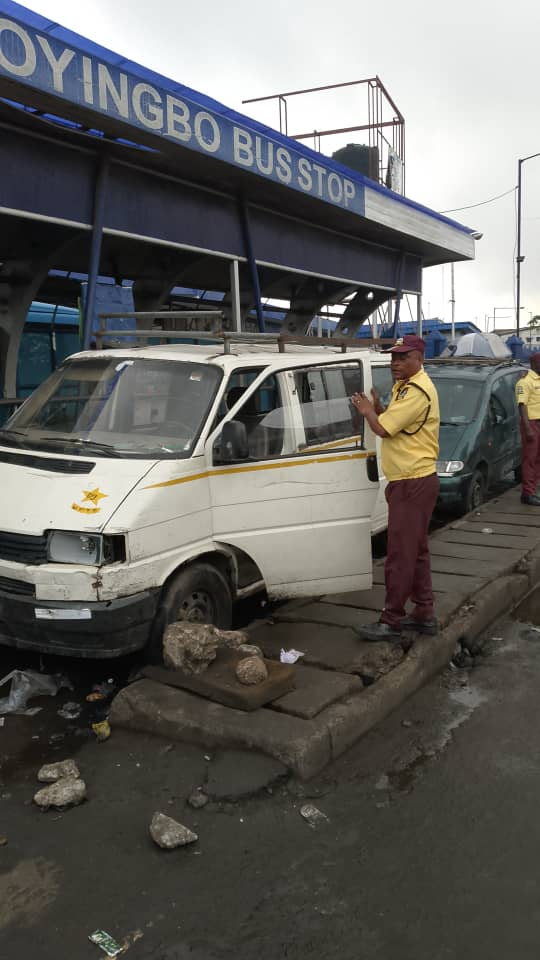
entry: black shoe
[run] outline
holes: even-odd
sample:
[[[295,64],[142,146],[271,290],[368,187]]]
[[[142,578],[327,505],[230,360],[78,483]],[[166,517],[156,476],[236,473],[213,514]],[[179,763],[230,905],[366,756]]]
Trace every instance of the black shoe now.
[[[381,621],[360,625],[354,628],[355,632],[360,639],[373,642],[380,641],[388,641],[392,642],[401,640],[401,629]]]
[[[433,636],[437,635],[438,631],[438,624],[436,618],[430,618],[421,620],[413,617],[414,616],[406,616],[401,622],[401,626],[402,630],[412,630],[421,634]]]
[[[531,506],[535,506],[540,507],[540,498],[534,495],[521,495],[521,503]]]

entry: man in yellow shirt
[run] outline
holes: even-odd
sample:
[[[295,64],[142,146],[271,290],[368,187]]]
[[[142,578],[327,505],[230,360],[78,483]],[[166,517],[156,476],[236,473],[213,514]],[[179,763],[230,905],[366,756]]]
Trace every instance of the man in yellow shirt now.
[[[413,629],[420,633],[433,635],[437,633],[437,623],[434,615],[428,535],[429,525],[439,490],[436,468],[440,419],[438,397],[435,387],[423,368],[425,342],[417,336],[407,334],[391,348],[391,368],[394,381],[390,403],[385,412],[374,393],[374,405],[364,394],[355,394],[351,400],[359,413],[365,417],[373,431],[382,438],[382,469],[387,479],[386,496],[388,507],[387,557],[385,563],[385,605],[378,622],[357,627],[357,633],[364,640],[399,640],[403,629]],[[415,607],[411,615],[406,617],[405,604],[410,598]]]
[[[540,506],[540,499],[536,495],[536,488],[540,480],[540,353],[533,353],[530,358],[530,371],[516,383],[516,399],[519,406],[522,449],[522,489],[521,502],[530,506]]]

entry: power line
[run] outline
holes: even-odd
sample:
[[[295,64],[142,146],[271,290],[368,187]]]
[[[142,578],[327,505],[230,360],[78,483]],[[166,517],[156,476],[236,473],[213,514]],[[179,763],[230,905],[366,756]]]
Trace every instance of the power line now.
[[[442,214],[458,212],[465,210],[471,209],[494,202],[495,201],[504,197],[517,190],[517,187],[514,187],[501,194],[487,200],[477,203],[457,208],[440,211]]]

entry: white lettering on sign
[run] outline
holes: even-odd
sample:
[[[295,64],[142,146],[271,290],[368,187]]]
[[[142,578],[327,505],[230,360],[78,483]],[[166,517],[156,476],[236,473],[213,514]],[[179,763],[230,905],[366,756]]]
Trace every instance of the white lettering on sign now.
[[[256,162],[259,172],[265,175],[268,175],[272,173],[274,161],[274,145],[272,141],[264,141],[260,136],[256,136],[255,141],[255,150]],[[263,159],[263,153],[266,152],[266,160]]]
[[[314,159],[317,155],[312,152],[307,156],[297,151],[293,142],[284,144],[260,128],[252,131],[236,124],[227,115],[214,112],[190,97],[180,99],[155,83],[144,82],[134,73],[120,69],[112,63],[106,63],[71,44],[67,46],[50,31],[45,36],[33,28],[6,17],[0,17],[0,76],[15,78],[22,84],[108,115],[119,116],[133,126],[179,142],[190,149],[209,154],[285,186],[363,215],[364,211],[364,187],[335,170]]]
[[[166,133],[176,139],[186,142],[190,140],[192,135],[190,123],[189,124],[190,113],[189,109],[184,102],[168,94],[166,104],[166,108],[167,122]]]
[[[54,88],[56,91],[63,92],[63,74],[67,67],[71,62],[75,56],[75,51],[67,48],[64,50],[59,58],[56,57],[47,39],[40,36],[37,37],[38,42],[42,48],[52,71]]]
[[[276,174],[279,180],[288,185],[292,179],[292,172],[291,167],[292,159],[290,153],[284,147],[279,147],[276,152]]]
[[[219,149],[220,145],[220,131],[216,120],[212,115],[204,111],[201,111],[196,114],[194,122],[194,130],[196,139],[200,146],[207,151],[213,153]],[[210,128],[211,136],[205,135],[204,130]]]
[[[89,104],[94,104],[93,81],[93,75],[92,62],[90,58],[84,55],[82,59],[83,71],[83,94],[85,102]]]
[[[133,89],[132,97],[133,107],[136,116],[142,124],[151,129],[161,129],[163,125],[163,114],[162,101],[158,91],[151,85],[144,83],[137,83]]]
[[[10,73],[20,77],[29,77],[35,72],[37,64],[37,55],[32,41],[26,30],[21,27],[12,21],[2,18],[0,21],[0,42],[2,39],[2,35],[7,34],[8,38],[7,42],[8,52],[13,53],[13,59],[10,59],[3,51],[2,45],[0,47],[0,65]],[[16,36],[22,44],[24,49],[24,58],[21,64],[18,61],[18,52],[13,42],[9,37],[10,34]]]
[[[350,204],[354,199],[356,195],[356,189],[355,184],[351,181],[345,178],[344,183],[344,198],[345,206],[349,207]]]
[[[311,191],[313,184],[313,179],[311,173],[311,164],[307,159],[303,157],[299,159],[298,167],[299,171],[298,182],[302,190]]]
[[[98,82],[99,104],[103,111],[107,111],[108,107],[108,95],[116,109],[121,116],[127,119],[129,115],[128,88],[128,82],[126,74],[122,73],[119,76],[119,89],[115,84],[108,67],[100,63],[98,65]]]
[[[247,131],[235,126],[233,132],[233,140],[234,158],[235,162],[248,167],[253,166],[253,160],[252,137]]]

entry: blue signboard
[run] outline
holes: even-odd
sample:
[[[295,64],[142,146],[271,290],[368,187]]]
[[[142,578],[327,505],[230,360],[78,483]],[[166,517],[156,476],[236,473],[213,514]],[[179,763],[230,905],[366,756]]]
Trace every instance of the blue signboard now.
[[[135,128],[166,138],[186,148],[208,155],[307,195],[364,216],[364,187],[363,182],[340,165],[255,122],[234,113],[201,95],[184,96],[185,89],[134,64],[115,66],[110,55],[100,58],[92,44],[85,51],[83,38],[69,37],[82,41],[80,46],[75,45],[9,16],[0,17],[0,75],[106,116],[119,119]]]

